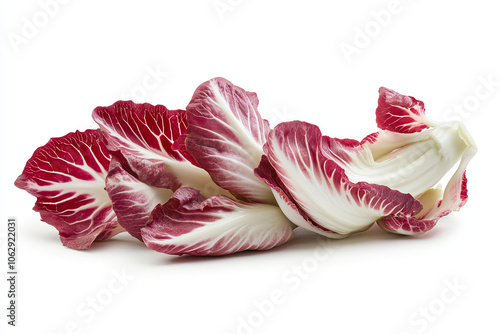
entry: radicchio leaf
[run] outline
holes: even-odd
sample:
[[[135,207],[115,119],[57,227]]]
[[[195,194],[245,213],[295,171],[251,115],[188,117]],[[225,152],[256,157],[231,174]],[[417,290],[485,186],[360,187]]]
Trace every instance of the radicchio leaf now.
[[[257,109],[258,99],[255,93],[245,91],[223,78],[215,78],[200,85],[195,92],[187,108],[188,120],[186,147],[201,167],[208,171],[214,181],[223,188],[228,190],[237,196],[255,202],[275,204],[274,198],[269,187],[253,175],[253,171],[258,165],[263,153],[262,147],[270,130],[267,120],[262,119]]]
[[[407,133],[418,132],[429,127],[431,125],[429,120],[426,118],[425,113],[424,103],[410,96],[405,96],[385,87],[381,87],[379,90],[378,106],[376,110],[376,118],[377,124],[380,129],[393,131],[394,132]]]
[[[16,186],[25,190],[37,198],[34,210],[40,213],[41,219],[57,229],[63,244],[74,249],[87,249],[96,240],[105,240],[124,230],[118,223],[108,195],[105,190],[105,179],[110,161],[110,155],[106,148],[103,136],[99,130],[87,130],[83,132],[77,131],[58,138],[53,138],[45,145],[37,149],[27,163],[22,174],[15,181]]]
[[[348,234],[364,230],[381,217],[392,214],[401,214],[412,215],[417,213],[422,209],[422,205],[409,194],[405,194],[382,185],[372,184],[365,182],[351,182],[337,162],[349,163],[353,152],[361,150],[361,144],[353,140],[343,140],[322,136],[318,127],[309,123],[294,121],[279,124],[275,129],[270,132],[267,143],[264,149],[284,188],[293,198],[298,207],[317,225],[340,234]],[[289,217],[294,223],[311,230],[311,224],[306,225]]]
[[[184,187],[178,189],[166,204],[157,206],[153,211],[151,222],[142,229],[142,236],[145,243],[148,247],[159,252],[175,255],[187,254],[212,256],[229,254],[246,250],[266,250],[282,244],[292,238],[294,225],[286,218],[277,206],[265,204],[240,202],[222,195],[213,196],[207,199],[196,189]]]
[[[294,200],[280,180],[275,170],[270,163],[267,156],[264,154],[259,165],[254,172],[257,177],[258,177],[264,182],[271,187],[273,193],[280,208],[290,221],[297,225],[330,238],[339,239],[349,236],[349,234],[339,234],[333,231],[327,229],[317,224],[309,218],[305,212],[296,204]]]
[[[106,189],[112,201],[113,209],[116,214],[119,224],[129,232],[133,236],[142,241],[141,230],[147,224],[151,214],[156,205],[166,203],[173,193],[170,189],[160,188],[148,185],[140,181],[124,169],[116,157],[112,157],[108,175],[106,179]]]
[[[154,106],[148,103],[136,104],[131,101],[119,101],[108,107],[99,107],[94,110],[93,115],[94,120],[98,123],[108,143],[109,150],[120,158],[127,170],[132,171],[140,181],[152,186],[174,190],[182,186],[191,186],[201,190],[204,194],[209,195],[225,192],[214,184],[207,172],[196,166],[196,162],[186,150],[184,144],[178,141],[185,139],[186,123],[186,112],[182,110],[169,110],[161,105]]]

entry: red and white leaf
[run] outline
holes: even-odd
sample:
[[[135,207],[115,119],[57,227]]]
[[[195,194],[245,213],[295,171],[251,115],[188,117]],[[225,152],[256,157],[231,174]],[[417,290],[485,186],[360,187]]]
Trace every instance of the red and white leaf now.
[[[222,190],[214,184],[207,172],[195,165],[195,161],[186,150],[183,142],[186,130],[186,112],[182,110],[169,110],[161,105],[154,106],[146,103],[142,104],[136,104],[130,101],[119,101],[109,107],[99,107],[94,110],[93,115],[94,120],[98,123],[108,143],[109,150],[119,158],[127,169],[133,172],[140,181],[152,186],[174,190],[182,186],[191,186],[201,190],[206,194],[219,194]]]
[[[424,103],[410,96],[403,95],[382,86],[379,90],[378,106],[376,110],[376,119],[378,127],[383,130],[388,130],[401,133],[407,133],[418,132],[429,127],[431,124],[430,120],[425,115],[425,110]]]
[[[156,187],[145,184],[129,173],[124,169],[118,159],[114,157],[111,160],[109,171],[106,180],[106,189],[112,201],[113,209],[116,214],[119,224],[133,236],[142,241],[141,230],[147,224],[151,214],[156,205],[166,203],[173,193],[170,189]]]
[[[270,186],[275,197],[278,205],[288,219],[296,225],[330,238],[339,239],[349,236],[349,234],[339,234],[333,231],[327,229],[317,224],[309,218],[305,212],[299,207],[298,207],[293,198],[288,192],[286,188],[282,183],[275,170],[270,163],[267,156],[264,155],[258,167],[254,171],[256,176],[258,177],[269,186]]]
[[[223,78],[215,78],[200,85],[195,92],[187,108],[188,120],[186,147],[201,167],[208,171],[215,183],[239,197],[255,202],[266,203],[275,203],[270,188],[254,175],[253,171],[258,165],[263,152],[262,147],[265,142],[270,129],[267,120],[262,119],[257,109],[258,99],[255,93],[245,91]]]
[[[159,252],[175,255],[186,254],[212,256],[229,254],[246,250],[266,250],[282,244],[292,238],[294,225],[286,218],[277,206],[265,204],[240,202],[222,195],[213,196],[207,199],[193,188],[184,187],[177,190],[167,203],[163,205],[159,205],[153,210],[151,222],[142,229],[142,236],[145,243],[148,247]]]
[[[53,138],[45,145],[37,149],[27,163],[22,174],[15,181],[16,186],[25,190],[37,198],[34,210],[40,213],[42,220],[55,227],[58,231],[63,244],[73,249],[87,249],[96,240],[105,240],[124,230],[118,223],[108,195],[105,190],[105,179],[110,161],[110,155],[106,148],[103,136],[99,130],[87,130],[83,132],[77,131],[58,138]]]
[[[293,199],[298,207],[316,224],[328,230],[341,234],[348,234],[364,230],[381,217],[392,214],[417,214],[422,208],[421,204],[410,195],[391,189],[386,186],[364,182],[352,183],[338,163],[348,164],[355,152],[362,149],[361,143],[347,139],[342,140],[323,136],[317,126],[303,122],[294,121],[279,124],[275,129],[270,132],[267,144],[264,148],[271,164],[274,168],[283,186]],[[307,224],[304,228],[310,228]]]

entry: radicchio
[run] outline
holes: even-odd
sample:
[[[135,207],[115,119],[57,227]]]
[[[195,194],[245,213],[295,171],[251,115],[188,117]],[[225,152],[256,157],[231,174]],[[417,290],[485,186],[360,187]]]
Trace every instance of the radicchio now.
[[[58,138],[53,138],[45,145],[37,149],[27,163],[22,174],[15,181],[16,186],[25,190],[37,198],[34,210],[40,213],[41,219],[57,229],[63,244],[73,249],[87,249],[96,240],[105,240],[123,231],[122,227],[117,223],[116,216],[112,208],[110,199],[105,190],[105,181],[110,161],[110,155],[106,148],[103,136],[99,130],[88,130],[84,132],[77,131]]]
[[[217,184],[240,198],[262,203],[275,204],[271,189],[254,175],[253,171],[259,164],[263,151],[263,146],[270,130],[268,121],[262,118],[257,110],[258,100],[256,93],[246,91],[223,78],[215,78],[200,85],[195,92],[187,108],[187,116],[188,122],[186,146],[189,152],[195,159],[200,166],[206,170]]]
[[[292,238],[294,226],[283,214],[277,206],[257,203],[247,203],[231,199],[223,195],[213,196],[207,199],[197,190],[189,187],[184,187],[177,190],[167,203],[162,206],[157,206],[153,212],[151,223],[142,229],[142,237],[148,247],[159,252],[176,255],[188,254],[195,255],[223,255],[248,250],[266,250],[284,243]]]
[[[418,234],[430,230],[439,218],[463,206],[467,198],[465,168],[476,151],[475,145],[462,124],[457,122],[441,124],[430,121],[424,114],[424,104],[420,101],[381,87],[377,115],[377,122],[382,131],[368,136],[361,142],[348,139],[340,139],[322,136],[318,126],[298,121],[282,123],[270,132],[265,148],[267,156],[255,171],[256,175],[272,187],[277,201],[289,219],[296,224],[329,237],[336,238],[367,229],[375,222],[388,231],[404,234]],[[433,187],[457,162],[461,163],[443,193]],[[268,170],[272,167],[275,171],[275,175]]]
[[[230,194],[214,184],[208,173],[198,166],[185,147],[184,142],[186,131],[186,112],[182,110],[169,110],[162,105],[138,104],[128,101],[119,101],[108,107],[99,107],[94,110],[93,115],[94,120],[98,123],[108,143],[108,148],[112,154],[118,157],[126,169],[134,173],[140,181],[148,185],[156,187],[170,189],[174,191],[182,186],[188,186],[202,190],[203,194],[208,196],[221,193]]]
[[[71,133],[63,137],[54,138],[36,151],[14,184],[37,197],[34,210],[39,212],[42,219],[58,230],[63,244],[76,249],[86,249],[96,240],[105,240],[125,230],[154,250],[168,254],[223,255],[246,250],[265,250],[282,244],[293,238],[293,228],[299,226],[330,238],[342,238],[367,229],[375,222],[386,231],[414,236],[432,229],[440,218],[461,208],[468,199],[465,170],[477,147],[461,122],[437,123],[426,116],[423,102],[383,87],[379,91],[376,121],[380,130],[360,140],[325,137],[317,126],[299,121],[281,123],[272,130],[259,113],[257,95],[241,88],[222,78],[215,78],[198,86],[186,110],[168,110],[165,106],[119,101],[108,107],[97,107],[92,116],[101,129]],[[454,166],[458,166],[443,190],[438,183]]]
[[[139,180],[134,176],[125,170],[117,158],[113,157],[110,165],[109,172],[106,179],[106,189],[113,203],[113,209],[121,226],[127,230],[131,235],[142,241],[141,229],[147,225],[152,211],[157,205],[167,202],[173,193],[173,191],[169,189],[150,186]]]

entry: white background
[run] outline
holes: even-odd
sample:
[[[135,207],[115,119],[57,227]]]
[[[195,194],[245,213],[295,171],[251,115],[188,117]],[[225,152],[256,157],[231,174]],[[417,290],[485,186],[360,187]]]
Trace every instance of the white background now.
[[[52,15],[43,14],[43,1],[28,0],[22,1],[1,1],[0,107],[2,260],[6,264],[5,225],[8,215],[19,219],[18,242],[18,327],[6,327],[7,286],[2,278],[0,320],[9,333],[127,333],[131,332],[206,333],[497,333],[500,296],[498,262],[499,247],[498,188],[498,135],[500,99],[499,5],[494,0],[458,1],[402,0],[394,7],[390,1],[271,1],[257,0],[151,1],[72,1],[47,9]],[[363,234],[321,246],[314,234],[300,232],[292,242],[267,252],[250,252],[218,258],[174,257],[152,251],[125,234],[95,245],[89,251],[76,251],[62,246],[55,229],[41,221],[31,209],[36,199],[12,185],[34,150],[52,138],[77,130],[96,128],[90,116],[94,107],[132,96],[136,101],[167,105],[169,109],[185,108],[198,84],[219,75],[246,89],[259,93],[261,114],[274,123],[295,119],[317,123],[326,135],[359,139],[376,129],[374,114],[379,87],[383,85],[425,101],[428,116],[437,120],[462,119],[478,144],[479,152],[468,168],[470,200],[462,210],[441,220],[435,229],[421,237],[409,238],[387,234],[375,226]],[[160,72],[154,88],[144,89],[141,84],[151,70]],[[88,303],[94,297],[106,304],[93,315]],[[347,58],[340,47],[350,43],[357,51]],[[113,280],[118,271],[129,277],[122,286]],[[224,13],[218,12],[213,4],[226,5]],[[27,21],[39,26],[30,32]],[[271,306],[269,299],[282,294]],[[363,39],[362,30],[370,35]]]

